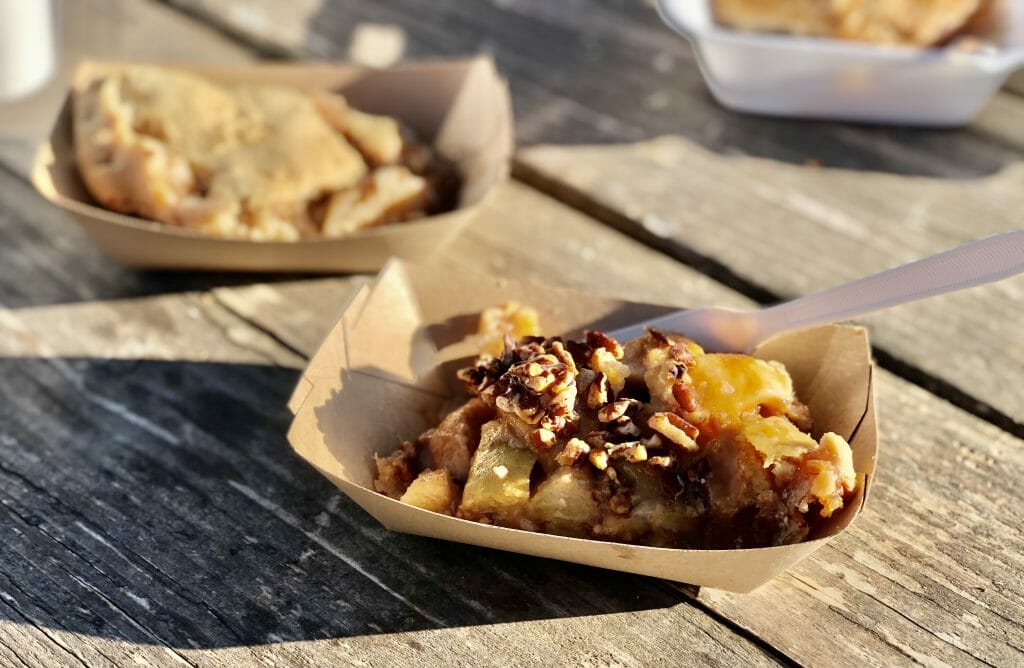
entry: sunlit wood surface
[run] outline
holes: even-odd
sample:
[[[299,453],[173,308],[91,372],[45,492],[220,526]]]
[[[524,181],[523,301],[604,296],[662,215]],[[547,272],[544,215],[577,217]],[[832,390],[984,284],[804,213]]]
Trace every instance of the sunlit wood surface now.
[[[513,179],[438,263],[653,302],[748,306],[807,293],[1020,224],[1024,203],[1024,85],[1010,84],[966,129],[922,130],[745,117],[724,110],[708,97],[689,46],[664,27],[648,2],[447,1],[85,0],[63,3],[64,70],[46,91],[0,110],[0,666],[195,665],[199,666],[444,665],[1023,665],[1024,661],[1024,527],[1019,486],[1024,479],[1024,279],[1018,278],[865,318],[877,350],[881,457],[869,507],[851,531],[749,596],[683,588],[659,580],[390,533],[293,454],[283,437],[290,418],[284,401],[347,297],[370,278],[158,273],[129,270],[104,257],[68,218],[33,192],[26,168],[63,95],[68,69],[81,57],[159,61],[239,62],[261,58],[351,59],[379,65],[403,59],[491,52],[512,87],[518,145]]]

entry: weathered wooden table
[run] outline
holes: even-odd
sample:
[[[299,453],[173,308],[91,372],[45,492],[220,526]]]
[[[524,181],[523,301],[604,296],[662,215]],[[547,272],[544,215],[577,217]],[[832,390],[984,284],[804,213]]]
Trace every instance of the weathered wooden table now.
[[[387,532],[295,456],[285,443],[286,399],[303,364],[363,276],[324,278],[149,273],[123,269],[102,256],[63,215],[34,194],[25,177],[26,162],[53,115],[63,79],[39,96],[0,112],[0,663],[7,666],[441,664],[486,665],[807,664],[1024,664],[1024,525],[1020,488],[1024,475],[1024,279],[1018,278],[866,318],[876,347],[882,451],[872,502],[855,527],[797,567],[750,595],[687,590],[660,581]],[[239,61],[259,57],[357,58],[368,62],[489,51],[512,83],[519,145],[513,180],[439,262],[663,303],[764,303],[808,292],[1021,224],[1024,180],[1024,87],[1010,82],[972,126],[958,130],[918,130],[744,117],[724,111],[708,98],[688,46],[661,26],[648,2],[488,2],[396,0],[384,3],[185,0],[170,3],[95,0],[65,5],[66,55],[163,60]]]

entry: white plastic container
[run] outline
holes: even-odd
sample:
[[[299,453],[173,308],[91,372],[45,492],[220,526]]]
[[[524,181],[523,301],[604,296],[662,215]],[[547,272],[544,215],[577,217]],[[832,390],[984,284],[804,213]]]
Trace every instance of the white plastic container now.
[[[963,42],[940,48],[911,48],[777,34],[743,32],[716,25],[709,0],[658,0],[658,9],[665,23],[693,43],[704,78],[717,101],[730,109],[761,114],[868,122],[939,126],[958,126],[971,121],[1012,71],[1024,63],[1024,0],[1002,0],[999,6],[998,34],[986,35],[979,41]]]
[[[53,4],[50,0],[0,0],[0,104],[10,102],[27,96],[37,91],[51,79],[55,72],[57,58]]]

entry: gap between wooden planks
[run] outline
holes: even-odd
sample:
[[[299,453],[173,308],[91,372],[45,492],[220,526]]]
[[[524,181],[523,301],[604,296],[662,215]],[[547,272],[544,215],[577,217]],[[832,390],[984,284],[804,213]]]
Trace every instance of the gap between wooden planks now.
[[[690,298],[705,298],[708,296],[716,296],[714,295],[705,295],[697,293]],[[957,641],[955,634],[950,635],[951,640],[950,641],[954,643]],[[510,270],[515,268],[513,264],[508,264],[506,265]],[[587,278],[582,276],[577,279],[573,279],[581,281]],[[495,264],[501,263],[498,260],[494,260]],[[589,254],[584,251],[581,251],[582,254]],[[756,614],[756,611],[752,611],[752,614]],[[945,631],[939,631],[939,633],[945,633]],[[1010,635],[1011,639],[1013,639],[1014,635]],[[808,659],[809,660],[812,658],[809,654]],[[612,247],[616,246],[618,244],[614,244]],[[715,297],[721,299],[721,296]],[[668,288],[665,289],[668,290]]]
[[[690,45],[663,25],[650,3],[551,3],[546,0],[520,0],[504,3],[425,2],[421,0],[394,0],[378,3],[348,3],[331,0],[294,7],[265,0],[173,0],[169,3],[222,30],[232,39],[274,56],[347,59],[359,56],[372,35],[379,35],[377,45],[406,59],[441,57],[482,52],[493,54],[512,87],[519,144],[548,143],[569,144],[637,141],[664,134],[680,134],[715,151],[758,155],[800,165],[809,158],[856,169],[965,178],[989,174],[1017,160],[1024,134],[1005,120],[1004,110],[1024,110],[1024,99],[1002,92],[993,97],[997,110],[985,113],[965,130],[919,129],[786,120],[738,114],[723,109],[709,96]],[[396,39],[403,49],[394,51]]]
[[[358,656],[372,662],[399,655],[411,661],[534,662],[563,657],[592,662],[646,665],[668,657],[762,665],[786,658],[775,649],[742,636],[665,590],[657,581],[387,533],[289,452],[282,436],[288,421],[282,406],[302,362],[292,351],[311,352],[336,315],[326,304],[339,303],[363,278],[310,281],[150,297],[17,308],[0,312],[6,384],[2,391],[7,417],[0,455],[0,520],[16,537],[0,546],[0,589],[6,593],[0,613],[14,623],[0,623],[8,645],[31,657],[44,637],[53,655],[90,664],[123,663],[134,657],[165,661],[169,655],[207,666],[268,659],[287,664]],[[520,260],[514,252],[503,261],[548,276],[571,250],[595,256],[616,247],[631,262],[675,263],[515,184],[503,206],[517,208],[534,227],[488,227],[489,244],[507,233],[530,235],[567,215],[572,227],[562,248]],[[80,234],[45,219],[37,229],[47,242],[65,234],[70,242],[87,243]],[[344,566],[358,562],[401,598],[391,597]],[[72,250],[40,242],[47,266]],[[441,630],[403,607],[404,599],[440,620]],[[719,290],[713,282],[694,275],[693,295]],[[481,257],[481,248],[469,248],[468,257]],[[502,645],[501,657],[488,651]]]
[[[799,662],[811,664],[836,656],[879,662],[932,658],[956,664],[974,659],[999,665],[1024,658],[1024,630],[1019,621],[1024,610],[1024,584],[1017,575],[1024,569],[1024,518],[1013,512],[1015,483],[1024,473],[1024,442],[881,370],[878,381],[881,422],[881,464],[870,508],[849,533],[750,597],[705,590],[700,600]],[[628,242],[610,230],[600,230],[587,218],[514,183],[493,202],[489,210],[439,260],[444,263],[595,290],[629,298],[675,303],[696,299],[740,305],[744,302],[737,294],[643,246]],[[241,288],[221,298],[242,316],[300,345],[279,309],[263,307],[267,296],[249,301]],[[516,246],[508,240],[544,238],[557,228],[559,241],[540,253],[531,245]]]
[[[730,114],[708,100],[689,46],[666,29],[651,10],[627,11],[603,4],[553,9],[543,2],[522,1],[505,5],[425,4],[412,0],[353,6],[328,1],[299,11],[262,1],[246,3],[247,12],[264,20],[242,21],[233,1],[175,0],[172,4],[225,30],[233,39],[289,56],[345,57],[351,55],[361,26],[377,26],[401,33],[407,58],[477,51],[485,36],[514,89],[519,141],[618,142],[668,132],[684,133],[691,139],[664,138],[627,145],[530,147],[517,154],[518,175],[528,183],[703,270],[760,301],[797,296],[1018,224],[1013,217],[1024,170],[1017,167],[1024,136],[1014,118],[1024,118],[1024,99],[1000,92],[976,122],[963,131],[917,130],[824,123],[793,122]],[[1024,354],[1010,339],[1024,315],[1014,307],[1024,293],[1021,279],[864,319],[878,330],[879,354],[885,366],[1017,435],[1024,434],[1024,398],[1003,389],[1017,383],[1024,368]],[[773,158],[762,161],[718,154],[748,152]],[[932,178],[908,179],[888,172],[924,174]],[[807,160],[825,163],[825,170],[804,166]],[[664,100],[652,108],[643,102],[654,96]],[[587,41],[602,38],[600,52]],[[1008,323],[992,324],[992,313]]]
[[[719,156],[676,136],[627,145],[531,147],[516,154],[517,175],[526,182],[707,273],[765,303],[808,294],[992,234],[1019,227],[1018,212],[1023,203],[1024,163],[983,179],[956,181],[784,164],[757,158]],[[870,326],[884,365],[1018,436],[1024,434],[1024,397],[1005,388],[1017,386],[1024,377],[1024,351],[1016,342],[1024,324],[1024,276],[903,306],[859,319]]]
[[[1015,481],[1024,471],[1021,442],[883,371],[879,380],[883,454],[871,507],[853,529],[807,561],[751,596],[738,596],[702,591],[701,603],[798,662],[814,663],[831,656],[890,662],[917,658],[962,663],[975,658],[1000,665],[1020,659],[1022,584],[1009,575],[1021,572],[1021,519],[1008,511]],[[745,300],[688,269],[514,183],[495,200],[491,215],[482,218],[441,259],[454,266],[523,275],[629,296],[668,301],[710,297],[739,304]],[[348,291],[343,278],[215,290],[218,303],[307,355],[333,319],[321,305]],[[507,237],[530,238],[543,234],[557,220],[563,243],[546,254],[508,245]],[[630,269],[646,263],[673,280],[652,286]],[[282,304],[321,304],[320,309],[282,309]],[[320,321],[296,319],[295,314],[325,313]],[[617,251],[622,262],[610,266],[606,257]]]

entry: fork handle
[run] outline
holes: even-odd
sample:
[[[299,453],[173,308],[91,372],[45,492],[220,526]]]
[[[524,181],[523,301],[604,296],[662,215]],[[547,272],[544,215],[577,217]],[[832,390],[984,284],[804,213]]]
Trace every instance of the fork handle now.
[[[867,277],[763,310],[766,325],[775,331],[762,331],[763,336],[787,329],[844,320],[900,304],[1008,278],[1024,271],[1024,229],[992,236]]]

